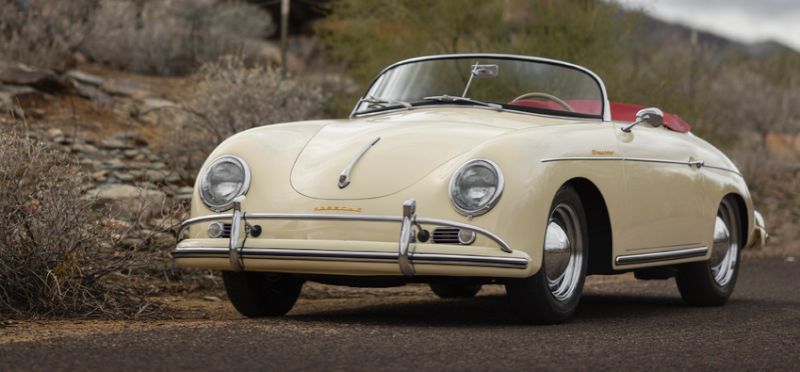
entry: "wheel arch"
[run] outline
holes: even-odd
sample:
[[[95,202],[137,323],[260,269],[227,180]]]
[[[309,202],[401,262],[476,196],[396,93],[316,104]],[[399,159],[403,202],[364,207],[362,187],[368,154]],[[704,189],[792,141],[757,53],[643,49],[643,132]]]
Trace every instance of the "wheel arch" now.
[[[730,192],[723,197],[720,201],[720,204],[724,199],[729,199],[733,200],[736,204],[738,208],[739,216],[741,226],[740,231],[741,244],[744,246],[748,245],[751,232],[751,229],[749,225],[749,219],[750,213],[744,198],[739,194],[735,192]]]
[[[588,265],[587,274],[609,274],[614,272],[612,266],[612,249],[613,245],[611,223],[607,205],[602,193],[597,186],[587,178],[577,177],[566,181],[563,186],[572,186],[577,192],[583,205],[586,216],[589,237],[588,258]]]

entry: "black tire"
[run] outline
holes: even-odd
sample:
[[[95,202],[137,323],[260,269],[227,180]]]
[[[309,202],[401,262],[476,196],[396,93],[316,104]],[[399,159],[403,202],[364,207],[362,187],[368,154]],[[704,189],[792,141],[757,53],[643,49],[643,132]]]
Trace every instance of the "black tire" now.
[[[720,205],[717,216],[725,222],[729,230],[730,245],[729,249],[735,246],[736,253],[731,252],[730,258],[735,260],[730,266],[733,271],[724,283],[714,277],[719,273],[714,261],[714,250],[718,248],[718,242],[712,243],[712,258],[705,261],[691,263],[678,266],[678,270],[675,277],[681,296],[686,304],[693,306],[699,306],[703,307],[724,305],[728,300],[734,289],[738,275],[741,258],[741,251],[743,247],[742,234],[742,223],[738,204],[730,198],[725,198]]]
[[[459,279],[435,281],[429,284],[431,289],[438,297],[447,299],[448,298],[472,298],[479,292],[482,286],[481,284]]]
[[[303,284],[302,280],[286,275],[257,272],[239,272],[223,271],[223,281],[229,299],[236,309],[244,316],[254,318],[286,315],[294,305],[301,291]]]
[[[525,322],[536,324],[557,324],[568,320],[575,312],[579,304],[588,265],[588,228],[582,202],[574,188],[567,186],[560,189],[556,194],[550,209],[548,225],[553,221],[562,226],[560,215],[555,213],[557,209],[561,210],[567,207],[573,212],[572,225],[573,239],[570,240],[571,247],[569,252],[573,251],[582,258],[575,261],[575,265],[571,272],[571,290],[565,298],[558,299],[548,281],[544,247],[542,253],[542,266],[536,274],[528,278],[511,280],[506,285],[507,294],[512,307],[516,314]]]

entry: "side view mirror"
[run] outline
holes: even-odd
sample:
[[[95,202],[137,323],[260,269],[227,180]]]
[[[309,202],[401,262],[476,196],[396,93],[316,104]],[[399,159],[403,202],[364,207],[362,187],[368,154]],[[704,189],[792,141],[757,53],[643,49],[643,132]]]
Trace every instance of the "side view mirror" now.
[[[624,132],[630,132],[632,128],[640,124],[644,123],[649,125],[655,128],[659,127],[663,125],[663,118],[664,114],[660,109],[653,107],[649,107],[641,110],[637,112],[636,117],[636,121],[620,129]]]

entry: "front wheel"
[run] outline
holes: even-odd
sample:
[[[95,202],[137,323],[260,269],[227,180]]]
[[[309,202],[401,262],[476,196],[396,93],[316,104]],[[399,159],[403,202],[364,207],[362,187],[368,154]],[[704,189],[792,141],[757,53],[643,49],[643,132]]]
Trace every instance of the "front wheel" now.
[[[577,308],[581,295],[587,268],[588,231],[585,214],[579,195],[572,187],[563,187],[557,192],[551,207],[544,240],[542,265],[538,273],[528,278],[511,280],[506,286],[508,296],[514,310],[522,320],[535,324],[557,324],[569,319]]]
[[[287,275],[257,272],[239,272],[223,271],[222,276],[227,295],[234,306],[242,315],[253,318],[285,315],[294,305],[301,291],[303,284],[302,280]]]
[[[720,306],[726,303],[733,291],[736,282],[740,260],[740,253],[743,242],[741,233],[742,225],[738,204],[729,198],[725,198],[719,207],[715,222],[711,255],[710,260],[686,264],[679,266],[676,276],[676,282],[684,302],[694,306]]]

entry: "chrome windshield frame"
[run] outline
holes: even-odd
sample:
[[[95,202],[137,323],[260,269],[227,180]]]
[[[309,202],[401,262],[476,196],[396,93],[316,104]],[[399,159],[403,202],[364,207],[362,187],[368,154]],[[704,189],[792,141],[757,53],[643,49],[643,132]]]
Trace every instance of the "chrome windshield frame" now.
[[[366,90],[364,94],[360,99],[363,99],[381,77],[388,71],[400,66],[408,64],[426,61],[448,59],[502,59],[535,62],[571,68],[585,73],[594,79],[600,89],[602,97],[602,121],[607,122],[611,122],[611,117],[610,102],[605,84],[601,78],[592,71],[582,66],[558,60],[545,58],[510,54],[478,53],[459,53],[457,54],[445,54],[425,56],[412,58],[400,61],[386,67],[375,77]],[[356,104],[350,114],[350,119],[362,116],[357,112],[358,104]],[[538,115],[540,114],[523,111],[515,110],[512,112],[533,115]],[[371,112],[366,114],[375,114],[381,112]]]

